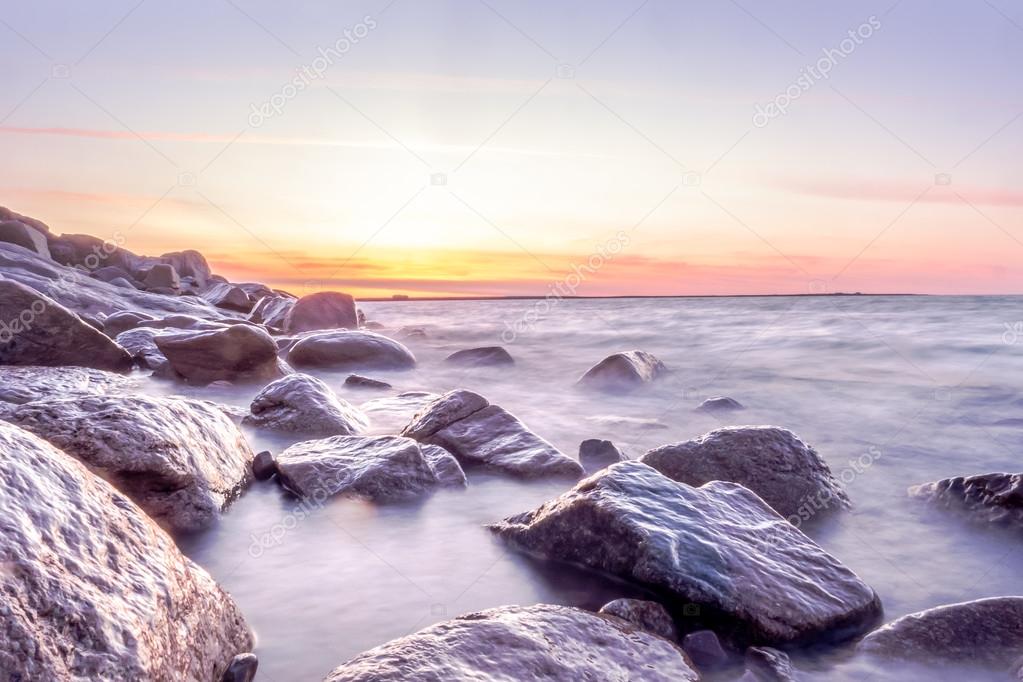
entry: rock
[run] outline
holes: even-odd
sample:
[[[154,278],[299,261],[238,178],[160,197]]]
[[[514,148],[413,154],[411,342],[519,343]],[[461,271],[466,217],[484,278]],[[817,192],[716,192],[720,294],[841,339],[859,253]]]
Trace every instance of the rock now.
[[[464,366],[494,366],[514,364],[514,359],[503,347],[495,346],[460,350],[448,356],[444,361],[449,363]]]
[[[1023,650],[1023,596],[1005,596],[940,606],[901,617],[867,635],[860,643],[858,650],[881,657],[932,664],[959,664],[988,666],[1007,669],[1015,663]]]
[[[254,654],[250,653],[237,654],[229,665],[220,682],[251,682],[255,677],[258,666],[258,659]]]
[[[52,397],[104,394],[113,390],[124,390],[131,382],[125,375],[90,368],[72,367],[0,366],[0,401],[9,403],[20,404]]]
[[[286,316],[284,327],[286,333],[293,334],[309,331],[333,329],[358,329],[358,318],[354,298],[349,295],[338,292],[319,292],[299,298],[291,307]]]
[[[781,651],[768,647],[751,647],[745,652],[746,673],[740,682],[795,682],[797,678],[788,655]]]
[[[160,371],[169,366],[169,362],[157,346],[154,340],[156,336],[161,334],[160,330],[149,328],[141,327],[128,330],[117,335],[116,342],[128,351],[140,367],[151,370]]]
[[[700,630],[686,635],[682,642],[682,648],[699,669],[708,670],[721,667],[728,663],[729,657],[722,647],[717,635],[712,630]]]
[[[49,227],[41,221],[31,218],[15,212],[8,208],[0,206],[0,221],[18,221],[37,230],[45,235],[49,235],[50,231]]]
[[[716,481],[694,488],[667,478],[640,461],[618,463],[578,483],[573,489],[536,509],[493,524],[490,528],[515,547],[534,555],[580,565],[636,583],[661,594],[670,609],[692,604],[699,608],[703,626],[728,637],[733,646],[754,644],[795,645],[852,637],[867,630],[882,614],[878,595],[855,574],[767,506],[757,495],[735,483]]]
[[[261,297],[252,309],[248,319],[253,322],[263,324],[271,328],[283,330],[285,326],[287,315],[297,300],[293,297],[279,294]]]
[[[629,459],[610,440],[588,439],[581,442],[579,450],[579,461],[587,472],[595,472],[612,464]]]
[[[205,300],[218,307],[247,313],[252,310],[254,302],[243,288],[227,283],[213,283],[201,295]]]
[[[167,358],[174,371],[190,383],[207,384],[217,380],[238,381],[262,381],[278,378],[286,373],[286,369],[278,360],[275,341],[267,332],[254,327],[239,325],[211,331],[181,331],[153,337],[157,347]]]
[[[260,451],[254,458],[252,464],[252,469],[255,479],[261,481],[270,480],[277,472],[277,467],[275,459],[270,451]]]
[[[105,266],[89,272],[90,276],[95,279],[106,282],[110,282],[116,279],[121,278],[132,281],[132,275],[121,268],[114,266]]]
[[[428,444],[420,444],[420,449],[441,485],[451,487],[465,487],[467,483],[467,478],[461,466],[453,455],[440,446]]]
[[[769,426],[737,426],[715,430],[694,439],[650,450],[639,459],[674,480],[696,486],[715,480],[739,483],[756,493],[776,511],[797,525],[820,510],[834,510],[850,506],[848,497],[828,466],[815,450],[788,430]]]
[[[579,463],[560,452],[552,445],[532,432],[510,413],[495,405],[491,405],[484,397],[467,390],[457,390],[441,396],[418,412],[402,431],[402,435],[426,443],[439,445],[453,454],[463,463],[483,466],[525,478],[548,476],[580,476],[583,472]]]
[[[662,605],[656,602],[636,599],[622,598],[614,600],[602,606],[598,613],[614,616],[627,621],[644,631],[676,643],[678,639],[678,633],[672,617]]]
[[[67,365],[126,372],[132,366],[131,356],[103,333],[86,323],[79,317],[55,301],[20,283],[7,279],[0,279],[0,364],[12,365],[62,366]]]
[[[143,326],[158,329],[177,329],[197,331],[205,331],[222,329],[226,327],[228,320],[222,322],[209,320],[186,314],[173,314],[154,320],[141,322],[139,326]]]
[[[182,555],[173,542],[141,509],[100,478],[89,473],[81,464],[28,432],[0,422],[0,557],[4,557],[0,584],[4,597],[0,612],[0,679],[12,680],[218,680],[236,653],[252,649],[253,638],[237,606],[204,570]]]
[[[734,399],[727,397],[712,397],[703,401],[696,409],[700,411],[711,413],[721,413],[741,410],[745,409],[743,405]]]
[[[392,436],[369,437],[347,436],[334,436],[326,439],[305,441],[291,446],[277,457],[277,477],[284,487],[299,497],[321,500],[340,493],[353,493],[379,502],[398,501],[416,498],[438,485],[437,476],[416,442],[410,439]]]
[[[280,378],[263,388],[251,403],[251,414],[243,420],[246,425],[277,431],[298,434],[307,438],[320,438],[335,435],[355,435],[363,432],[369,427],[369,421],[357,408],[337,397],[323,381],[305,374],[297,373]]]
[[[119,277],[113,279],[109,281],[109,284],[121,288],[137,289],[136,285],[131,281],[126,278]]]
[[[570,607],[541,604],[527,607],[507,606],[464,615],[432,626],[365,652],[337,668],[328,675],[325,682],[442,682],[450,680],[632,680],[648,682],[695,682],[699,677],[682,651],[666,640],[640,631],[617,619]]]
[[[124,332],[138,327],[145,322],[154,321],[155,317],[146,313],[134,311],[124,311],[111,314],[104,321],[104,332],[113,339]]]
[[[180,280],[179,275],[173,266],[165,263],[160,263],[152,266],[146,271],[143,283],[147,289],[163,289],[176,290],[180,289]]]
[[[381,389],[389,389],[393,386],[386,382],[354,374],[347,377],[343,385],[358,388]]]
[[[942,508],[961,513],[973,521],[1018,529],[1023,528],[1023,474],[991,473],[964,477],[956,477],[911,487],[909,491],[910,496],[924,500]]]
[[[39,436],[79,460],[94,472],[104,477],[164,526],[180,532],[206,528],[232,502],[250,481],[250,465],[253,453],[237,426],[210,403],[184,399],[135,396],[83,396],[30,402],[16,408],[6,416],[7,420]]]
[[[48,246],[53,260],[62,265],[75,268],[87,273],[94,271],[102,267],[112,266],[134,275],[144,263],[144,259],[118,246],[112,241],[107,241],[94,236],[82,234],[63,234],[58,237],[51,234],[48,238]]]
[[[173,267],[180,277],[190,277],[198,287],[202,288],[206,286],[211,275],[211,270],[204,256],[196,250],[184,250],[186,251],[167,253],[159,257],[160,261]]]
[[[287,360],[296,367],[366,368],[391,369],[409,369],[415,366],[416,361],[414,355],[402,344],[386,337],[367,331],[338,331],[319,332],[302,338],[288,350]]]
[[[46,235],[38,230],[18,220],[8,220],[0,222],[0,241],[10,243],[24,248],[44,258],[50,259],[50,255]]]
[[[609,392],[622,392],[634,389],[643,384],[650,383],[667,372],[665,365],[652,354],[638,350],[612,354],[589,369],[578,381],[579,385]]]

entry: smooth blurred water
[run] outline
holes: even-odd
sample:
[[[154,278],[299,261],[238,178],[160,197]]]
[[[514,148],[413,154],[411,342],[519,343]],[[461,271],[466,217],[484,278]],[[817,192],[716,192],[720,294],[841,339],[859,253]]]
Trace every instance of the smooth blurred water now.
[[[877,589],[888,619],[939,604],[1023,592],[1019,536],[975,526],[906,498],[907,486],[952,475],[1019,470],[1023,426],[998,422],[1023,419],[1023,399],[1019,387],[1023,300],[1013,297],[856,297],[570,300],[555,304],[539,323],[523,325],[536,301],[395,302],[363,304],[369,319],[385,324],[387,335],[406,325],[424,327],[426,337],[403,339],[420,361],[409,373],[362,372],[394,383],[394,391],[378,393],[343,388],[344,372],[318,374],[353,403],[410,390],[441,392],[459,387],[474,389],[517,415],[534,430],[573,457],[584,438],[609,438],[634,457],[651,447],[689,438],[726,424],[772,424],[787,427],[815,446],[838,474],[867,453],[870,466],[846,478],[855,509],[805,531]],[[299,507],[271,484],[256,484],[229,510],[219,525],[201,535],[180,539],[183,549],[232,593],[258,636],[259,680],[316,680],[357,653],[457,614],[500,605],[548,602],[595,607],[631,589],[567,568],[539,564],[506,550],[482,525],[534,506],[564,490],[564,482],[520,482],[499,476],[472,474],[466,491],[441,491],[416,505],[382,506],[350,499],[332,499],[320,508]],[[580,391],[572,384],[585,369],[611,352],[631,349],[652,351],[674,371],[670,378],[622,398]],[[885,666],[850,654],[849,648],[793,658],[811,680],[1002,679],[993,673]],[[459,370],[445,365],[442,358],[457,349],[504,344],[516,359],[514,368]],[[749,408],[722,421],[693,409],[712,395],[731,395]],[[246,407],[258,387],[242,389],[185,389],[190,394]],[[394,432],[403,418],[376,416],[374,432]],[[255,447],[279,451],[286,443],[250,432]],[[264,549],[253,541],[266,533],[278,539]],[[182,390],[152,381],[154,392]]]

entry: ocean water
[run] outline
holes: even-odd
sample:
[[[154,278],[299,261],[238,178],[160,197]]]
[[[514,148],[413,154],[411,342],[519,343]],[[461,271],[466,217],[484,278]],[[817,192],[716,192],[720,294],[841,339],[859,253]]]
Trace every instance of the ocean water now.
[[[1011,297],[848,297],[815,297],[568,300],[549,306],[532,301],[390,302],[363,304],[366,315],[409,346],[420,362],[413,372],[362,372],[394,383],[394,391],[376,393],[342,387],[347,372],[318,373],[344,398],[356,404],[406,391],[442,392],[463,386],[485,395],[572,456],[584,438],[610,438],[631,456],[729,424],[771,424],[789,428],[815,447],[845,483],[855,508],[803,530],[875,588],[883,601],[886,620],[932,606],[991,596],[1023,593],[1023,555],[1017,535],[975,525],[907,498],[907,486],[953,475],[1019,470],[1023,439],[1023,401],[1018,370],[1023,339],[1023,299]],[[419,503],[383,506],[352,499],[331,499],[321,506],[297,504],[272,484],[255,484],[210,531],[178,539],[183,549],[232,593],[258,636],[259,680],[319,680],[336,666],[360,652],[458,614],[508,604],[558,603],[594,608],[632,589],[574,569],[536,562],[509,551],[492,537],[483,524],[533,507],[566,489],[565,482],[526,482],[472,472],[467,490],[441,491]],[[851,647],[795,654],[793,660],[810,680],[996,680],[1005,673],[886,665],[852,654]],[[591,365],[612,352],[632,349],[651,351],[673,369],[669,378],[621,398],[580,391],[572,384]],[[466,370],[447,367],[441,360],[456,349],[503,344],[517,360],[514,367]],[[748,409],[720,418],[693,411],[704,397],[727,394]],[[188,394],[246,407],[258,387],[239,389],[183,389]],[[379,403],[372,413],[373,433],[394,433],[407,416]],[[250,431],[254,447],[279,451],[286,443]],[[404,338],[396,331],[407,326],[422,327],[426,334]],[[154,393],[182,392],[182,388],[151,381]],[[735,679],[738,670],[721,674],[720,679]]]

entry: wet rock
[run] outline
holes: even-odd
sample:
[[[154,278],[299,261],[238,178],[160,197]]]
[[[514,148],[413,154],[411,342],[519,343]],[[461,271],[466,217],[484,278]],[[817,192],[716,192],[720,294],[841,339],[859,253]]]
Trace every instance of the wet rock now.
[[[125,371],[131,368],[132,357],[107,336],[55,301],[24,285],[9,279],[0,279],[0,364],[13,365],[61,366],[68,365],[115,371]]]
[[[670,480],[642,462],[630,461],[614,465],[578,483],[572,490],[536,509],[493,524],[491,528],[512,545],[531,554],[580,565],[629,580],[663,595],[669,608],[685,604],[698,606],[703,626],[727,637],[733,645],[766,644],[797,644],[852,637],[868,629],[881,615],[880,599],[860,578],[767,506],[757,495],[735,483],[715,481],[696,488]]]
[[[824,461],[814,449],[788,430],[767,426],[737,426],[715,430],[694,439],[653,449],[639,459],[674,480],[696,486],[715,480],[739,483],[756,493],[781,515],[794,518],[793,522],[797,524],[804,506],[812,511],[841,509],[849,506],[848,497]]]
[[[579,461],[587,472],[595,472],[612,464],[629,459],[610,440],[588,439],[581,442],[579,450]]]
[[[729,397],[712,397],[705,400],[698,406],[697,410],[710,413],[723,413],[742,410],[745,409],[743,405],[737,401]]]
[[[911,487],[909,491],[910,496],[923,500],[939,507],[960,513],[973,521],[1019,529],[1023,527],[1023,474],[991,473],[964,477],[956,477]]]
[[[141,327],[128,330],[117,335],[116,342],[130,353],[140,367],[156,371],[164,370],[170,363],[156,345],[154,338],[162,333],[160,330]]]
[[[210,331],[180,331],[153,337],[157,347],[167,358],[174,371],[188,382],[203,385],[219,380],[236,381],[263,381],[277,378],[286,373],[286,369],[278,360],[276,343],[268,333],[255,327],[240,325]]]
[[[38,230],[18,220],[5,220],[0,223],[0,241],[20,246],[40,256],[49,259],[50,255],[46,235]]]
[[[253,682],[258,668],[258,658],[252,653],[237,654],[229,665],[220,682]]]
[[[458,351],[448,356],[444,361],[453,364],[472,367],[479,366],[489,366],[512,365],[515,361],[505,348],[498,346],[467,349]]]
[[[326,682],[396,682],[410,680],[437,682],[444,680],[642,680],[646,682],[694,682],[700,678],[680,649],[662,638],[639,631],[617,619],[570,607],[541,604],[529,607],[507,606],[464,615],[392,641],[358,656],[337,668],[327,676]]]
[[[467,483],[466,475],[455,457],[441,446],[428,444],[420,444],[421,451],[432,469],[440,485],[451,487],[465,487]]]
[[[723,648],[716,634],[710,630],[700,630],[686,635],[682,642],[682,648],[700,670],[709,670],[721,667],[728,663],[729,659],[728,655]]]
[[[739,682],[795,682],[798,678],[789,658],[784,652],[768,647],[750,647],[745,654],[746,672]]]
[[[355,374],[351,374],[346,378],[344,385],[351,387],[374,389],[388,389],[392,388],[391,384],[386,382],[370,378]]]
[[[308,438],[319,438],[335,435],[353,435],[364,432],[369,427],[369,420],[356,408],[339,397],[321,380],[305,374],[295,373],[274,381],[259,392],[250,406],[251,414],[243,420],[246,425],[282,432],[298,434]]]
[[[179,275],[173,266],[165,263],[160,263],[151,266],[145,273],[143,283],[147,289],[173,290],[175,291],[179,289],[181,284]]]
[[[116,390],[123,391],[133,383],[126,375],[88,368],[70,367],[0,366],[0,401],[10,403],[21,404],[45,398],[103,394]]]
[[[252,309],[249,317],[250,321],[262,324],[274,329],[283,330],[286,323],[287,315],[297,300],[293,297],[279,294],[274,294],[260,298]]]
[[[112,338],[116,338],[120,334],[126,331],[137,328],[142,324],[146,322],[154,321],[156,318],[152,315],[146,313],[134,311],[124,311],[111,314],[104,321],[104,330],[106,334]]]
[[[369,437],[347,436],[335,436],[329,438],[298,443],[286,449],[277,457],[277,476],[282,485],[297,496],[321,500],[337,494],[350,493],[381,502],[397,501],[417,498],[437,486],[439,482],[435,473],[417,443],[410,439],[392,436]]]
[[[277,467],[275,459],[270,451],[260,451],[254,458],[252,464],[252,470],[255,479],[261,481],[269,480],[277,473]]]
[[[6,415],[7,420],[39,436],[82,462],[94,472],[104,477],[167,528],[184,531],[200,529],[211,524],[250,481],[250,463],[254,454],[236,425],[210,403],[183,399],[134,396],[84,396],[30,402],[16,408]]]
[[[414,355],[403,344],[372,332],[338,330],[318,333],[301,338],[289,349],[287,357],[289,362],[296,367],[368,368],[387,369],[408,369],[414,367],[416,362]]]
[[[589,369],[578,381],[578,385],[609,392],[625,392],[636,388],[643,384],[650,383],[667,372],[665,365],[653,355],[644,351],[635,350],[611,355]]]
[[[254,302],[243,288],[227,283],[213,283],[200,295],[206,300],[217,307],[246,313],[252,310]]]
[[[338,292],[319,292],[299,298],[291,307],[286,316],[284,327],[285,333],[294,334],[308,331],[337,329],[358,329],[358,319],[355,302],[352,296]]]
[[[552,445],[532,432],[520,421],[502,408],[491,404],[483,397],[466,389],[447,393],[424,407],[402,431],[402,435],[426,443],[439,445],[453,454],[463,463],[491,468],[520,477],[531,478],[546,476],[579,476],[583,474],[580,464],[563,454]]]
[[[169,537],[142,510],[100,478],[89,473],[80,463],[24,430],[0,422],[0,555],[5,563],[0,582],[4,597],[0,613],[0,678],[10,680],[218,680],[236,653],[252,649],[253,638],[235,603],[204,570],[183,556]]]
[[[642,630],[674,642],[678,641],[678,633],[671,615],[661,604],[652,601],[624,598],[611,601],[600,608],[599,613],[618,617],[631,623]]]

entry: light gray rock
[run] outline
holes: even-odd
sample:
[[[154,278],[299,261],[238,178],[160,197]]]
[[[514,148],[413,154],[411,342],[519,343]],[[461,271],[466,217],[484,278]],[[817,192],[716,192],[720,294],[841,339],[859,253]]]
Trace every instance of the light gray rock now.
[[[396,341],[372,332],[364,331],[337,330],[317,333],[299,339],[289,350],[287,356],[289,363],[296,367],[321,367],[342,369],[346,368],[409,369],[415,366],[416,359],[408,348]]]
[[[697,408],[698,411],[717,414],[738,411],[745,409],[743,405],[737,401],[729,397],[712,397],[703,401]]]
[[[104,477],[164,526],[177,531],[190,531],[207,527],[234,500],[251,480],[250,465],[254,454],[236,425],[210,403],[184,399],[135,396],[85,396],[29,402],[16,408],[6,415],[7,420],[37,435],[79,460],[94,472]]]
[[[155,344],[168,360],[175,373],[191,383],[207,384],[220,380],[235,382],[252,382],[276,379],[287,373],[287,368],[278,360],[276,343],[268,333],[255,327],[238,325],[210,331],[185,331],[170,333],[154,337]]]
[[[664,606],[656,602],[644,600],[625,598],[620,598],[607,603],[600,609],[599,613],[620,618],[647,632],[674,642],[678,641],[678,632],[672,617]]]
[[[655,448],[639,459],[674,480],[696,486],[715,480],[739,483],[756,493],[776,511],[797,524],[815,514],[849,507],[848,497],[826,463],[814,449],[788,430],[769,426],[736,426],[715,430],[691,440]]]
[[[250,312],[254,304],[253,300],[245,290],[238,286],[228,283],[213,283],[200,295],[210,303],[218,307],[241,312]]]
[[[667,367],[652,354],[639,350],[611,354],[592,367],[579,379],[578,385],[608,392],[625,392],[651,382],[667,373]]]
[[[334,329],[359,329],[358,317],[354,298],[350,295],[338,292],[319,292],[299,298],[290,308],[286,316],[284,327],[285,333],[294,334],[310,331]]]
[[[588,473],[592,473],[615,463],[629,459],[610,440],[588,439],[581,442],[579,450],[579,460]]]
[[[668,641],[634,628],[621,620],[570,607],[541,604],[527,607],[507,606],[464,615],[432,626],[365,652],[337,668],[326,677],[326,682],[449,682],[455,680],[633,680],[647,682],[696,682],[699,677],[682,651]]]
[[[716,631],[729,633],[732,645],[796,645],[852,637],[869,629],[881,616],[881,603],[875,592],[855,574],[776,513],[751,491],[735,483],[716,481],[697,488],[673,481],[640,461],[630,461],[614,465],[578,483],[573,489],[536,509],[494,524],[490,527],[513,546],[531,554],[583,566],[629,580],[665,596],[665,606],[696,605]]]
[[[143,283],[147,289],[160,289],[179,290],[181,284],[179,274],[172,265],[164,263],[159,263],[152,266],[146,271]]]
[[[58,367],[12,366],[0,366],[0,401],[18,404],[54,397],[63,397],[104,394],[114,391],[124,391],[133,384],[133,380],[122,374],[81,367]]]
[[[169,364],[167,359],[156,345],[154,338],[162,333],[161,330],[143,327],[126,330],[116,336],[116,342],[130,353],[140,367],[159,372],[165,371]]]
[[[451,354],[444,361],[448,363],[467,367],[513,365],[515,361],[505,348],[498,346],[484,347],[461,350]]]
[[[976,522],[1018,529],[1023,528],[1023,473],[990,473],[965,477],[956,477],[911,487],[909,491],[910,496],[925,501],[938,507],[962,514],[966,518]]]
[[[429,465],[433,470],[438,481],[441,485],[451,487],[465,487],[467,483],[466,475],[455,457],[442,447],[430,444],[420,444],[420,448]]]
[[[44,258],[51,258],[46,235],[38,230],[18,220],[5,220],[0,223],[0,241],[20,246]]]
[[[455,455],[462,463],[486,467],[524,478],[533,478],[547,476],[582,476],[583,470],[579,463],[563,454],[552,445],[531,431],[520,421],[502,408],[490,404],[483,396],[466,390],[457,390],[444,395],[422,408],[402,431],[402,435],[426,443],[439,445]]]
[[[9,680],[219,680],[236,653],[252,649],[253,638],[237,606],[204,570],[182,555],[169,537],[140,508],[100,478],[91,474],[78,462],[28,432],[0,422],[0,554],[5,569],[0,573],[0,588],[4,596],[0,612],[0,679]]]
[[[251,414],[243,420],[246,425],[299,435],[305,438],[320,438],[336,435],[354,435],[362,433],[369,427],[369,421],[357,408],[336,396],[326,383],[307,374],[295,373],[274,381],[261,390],[250,405]]]

